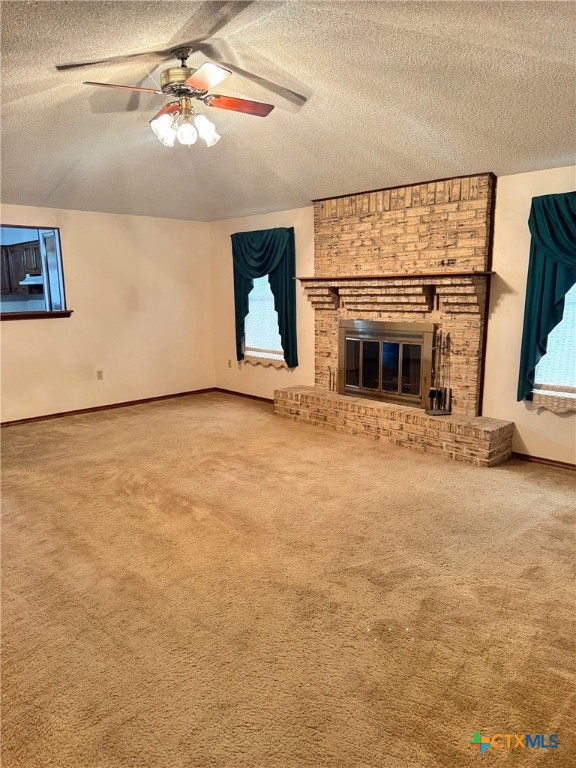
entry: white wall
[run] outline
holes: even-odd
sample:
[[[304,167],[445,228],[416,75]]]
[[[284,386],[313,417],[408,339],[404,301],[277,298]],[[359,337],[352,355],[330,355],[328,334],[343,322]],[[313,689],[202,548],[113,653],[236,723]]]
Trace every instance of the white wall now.
[[[576,414],[557,415],[544,410],[536,411],[526,402],[516,402],[516,393],[530,243],[528,220],[532,196],[567,192],[576,190],[576,166],[566,167],[498,178],[497,183],[493,269],[496,273],[493,283],[488,331],[486,369],[483,411],[485,415],[513,421],[516,426],[513,449],[518,452],[570,463],[576,462]]]
[[[236,355],[232,256],[230,235],[236,232],[295,226],[296,274],[300,276],[313,275],[313,207],[234,219],[212,222],[210,226],[213,277],[216,386],[222,388],[272,399],[274,389],[302,384],[314,384],[314,312],[304,293],[300,283],[296,282],[297,304],[297,325],[299,366],[292,371],[236,362]]]
[[[11,420],[210,387],[214,386],[214,346],[208,223],[4,205],[0,217],[2,224],[37,225],[60,228],[67,307],[75,312],[70,318],[3,321],[1,325],[2,357],[2,421]],[[104,381],[96,381],[96,369],[104,370]]]

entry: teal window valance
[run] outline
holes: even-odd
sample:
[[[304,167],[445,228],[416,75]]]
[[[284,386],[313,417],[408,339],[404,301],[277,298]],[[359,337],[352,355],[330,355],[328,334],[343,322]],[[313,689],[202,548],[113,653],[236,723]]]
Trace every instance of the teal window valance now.
[[[245,322],[249,309],[249,295],[254,286],[253,280],[268,275],[269,284],[274,297],[274,304],[278,317],[279,329],[285,361],[289,369],[298,366],[296,319],[295,253],[294,228],[290,227],[231,234],[233,262],[237,361],[244,360],[245,336]]]
[[[576,282],[576,192],[548,195],[533,198],[529,220],[531,236],[530,258],[527,283],[517,400],[532,399],[536,366],[541,358],[546,354],[548,336],[555,326],[562,320],[566,294]]]

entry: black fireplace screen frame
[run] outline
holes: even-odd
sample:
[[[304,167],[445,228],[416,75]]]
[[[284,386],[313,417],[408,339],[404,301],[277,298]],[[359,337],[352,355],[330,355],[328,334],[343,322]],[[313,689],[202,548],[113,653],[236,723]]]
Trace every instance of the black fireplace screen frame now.
[[[338,377],[338,393],[346,395],[376,399],[426,409],[432,380],[433,347],[435,330],[435,325],[430,323],[402,323],[394,322],[339,319]],[[403,355],[405,345],[417,345],[421,346],[420,359],[420,377],[418,394],[403,392]],[[398,363],[396,391],[384,390],[383,385],[383,365],[384,345],[387,342],[398,346]],[[373,342],[371,349],[375,351],[374,341],[378,343],[377,378],[377,385],[370,387],[364,386],[366,358],[362,353],[364,342]],[[348,341],[358,342],[359,381],[358,385],[350,385],[346,380],[346,351]],[[375,381],[372,369],[373,385]]]

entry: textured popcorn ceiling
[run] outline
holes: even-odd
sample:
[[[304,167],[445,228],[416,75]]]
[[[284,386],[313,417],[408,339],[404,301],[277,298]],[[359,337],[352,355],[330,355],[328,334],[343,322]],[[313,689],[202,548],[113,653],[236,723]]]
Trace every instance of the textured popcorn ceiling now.
[[[267,119],[200,107],[216,124],[223,138],[216,147],[164,148],[153,135],[147,122],[167,99],[141,95],[137,110],[116,111],[136,104],[133,95],[81,85],[83,80],[154,85],[162,68],[145,59],[58,73],[56,64],[165,47],[181,29],[181,42],[205,36],[227,8],[218,3],[168,2],[2,2],[2,198],[10,203],[207,220],[303,206],[314,198],[483,171],[504,175],[572,164],[576,132],[574,2],[253,2],[216,34],[230,61],[309,97],[301,108],[235,73],[217,91],[272,102],[277,107]],[[196,51],[188,63],[198,67],[207,57]]]

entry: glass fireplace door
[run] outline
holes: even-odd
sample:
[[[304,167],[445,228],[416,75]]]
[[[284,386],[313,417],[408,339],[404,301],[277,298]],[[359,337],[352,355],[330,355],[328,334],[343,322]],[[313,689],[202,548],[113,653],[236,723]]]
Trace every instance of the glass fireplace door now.
[[[404,394],[420,396],[421,392],[421,376],[422,354],[422,345],[414,344],[402,344],[402,365],[401,388],[401,393]]]
[[[345,375],[345,382],[347,387],[360,387],[360,355],[361,339],[346,339],[346,352]]]
[[[385,341],[382,344],[382,390],[385,392],[398,392],[398,386],[400,362],[400,351],[401,347],[400,343]]]
[[[346,386],[362,389],[415,396],[421,396],[421,373],[422,345],[387,341],[377,341],[353,338],[346,338]]]
[[[380,386],[379,369],[380,369],[379,356],[379,349],[380,345],[378,341],[362,340],[362,349],[361,384],[362,388],[368,390],[379,390]]]
[[[433,325],[423,324],[396,324],[372,321],[340,321],[339,365],[338,392],[375,398],[426,408],[426,398],[430,384],[431,368]]]
[[[382,392],[413,396],[421,396],[421,376],[422,344],[410,344],[399,342],[383,341],[382,346]]]

